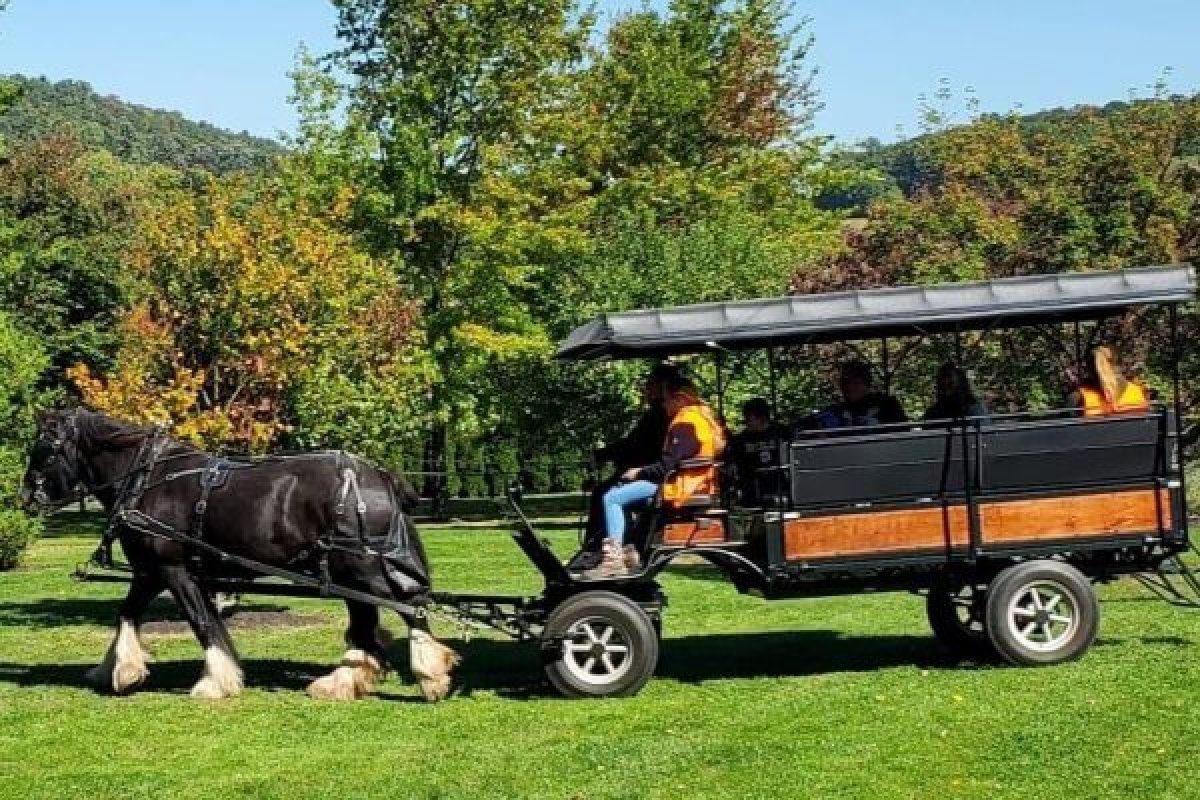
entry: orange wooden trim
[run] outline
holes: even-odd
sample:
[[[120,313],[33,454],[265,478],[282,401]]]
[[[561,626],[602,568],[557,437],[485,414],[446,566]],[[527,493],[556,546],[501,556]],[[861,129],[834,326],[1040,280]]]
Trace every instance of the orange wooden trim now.
[[[967,547],[969,531],[965,506],[956,505],[790,519],[784,522],[784,554],[787,559],[794,560],[875,554],[896,551]]]
[[[981,536],[985,544],[1026,542],[1044,540],[1132,535],[1170,529],[1173,523],[1170,493],[1166,490],[1144,489],[1020,500],[992,501],[980,505]],[[970,542],[966,506],[955,505],[810,517],[784,520],[784,555],[789,561],[893,553],[906,551],[966,548]]]
[[[663,527],[663,543],[669,545],[707,544],[722,543],[726,541],[725,527],[722,520],[710,518],[700,518],[690,522],[670,523]]]
[[[1173,523],[1169,491],[1145,489],[989,503],[981,506],[980,517],[983,543],[1034,541],[1050,539],[1136,534],[1169,529]]]

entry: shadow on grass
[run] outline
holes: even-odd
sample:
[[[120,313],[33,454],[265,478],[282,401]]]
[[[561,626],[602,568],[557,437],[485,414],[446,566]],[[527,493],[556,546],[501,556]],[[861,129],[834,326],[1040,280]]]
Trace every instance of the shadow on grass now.
[[[835,631],[816,631],[703,634],[663,639],[656,679],[692,684],[731,679],[798,678],[834,674],[865,673],[902,666],[933,670],[972,670],[997,664],[962,661],[943,650],[931,636],[906,635],[847,636]],[[478,637],[468,642],[446,640],[464,658],[455,675],[455,696],[468,697],[479,691],[493,692],[508,699],[519,700],[556,696],[542,678],[538,645]],[[276,659],[248,659],[243,662],[248,687],[270,691],[303,691],[310,681],[332,669],[332,664]],[[51,686],[87,688],[84,674],[90,665],[22,664],[0,662],[0,682],[24,686]],[[198,659],[154,663],[145,691],[187,693],[204,666]],[[392,649],[390,662],[404,684],[411,684],[403,640]],[[415,696],[394,694],[397,677],[389,677],[382,700],[415,702]],[[1154,644],[1182,647],[1191,643],[1174,637],[1155,637]],[[1096,643],[1102,647],[1121,643],[1110,638]]]
[[[917,666],[940,669],[960,666],[940,652],[930,637],[906,636],[846,637],[832,631],[806,631],[699,635],[664,640],[657,675],[661,679],[697,684],[712,680],[814,676],[831,673],[866,672],[902,666]],[[469,697],[476,691],[494,692],[511,699],[526,699],[554,695],[543,682],[537,645],[492,639],[474,639],[469,642],[448,641],[464,658],[456,674],[456,695]],[[332,664],[274,659],[248,659],[243,662],[247,686],[270,691],[302,691],[312,679],[331,670]],[[90,664],[21,664],[0,662],[0,681],[21,686],[49,686],[88,688],[84,675]],[[187,692],[199,676],[204,664],[198,659],[154,663],[144,691]],[[401,645],[392,650],[392,664],[405,682],[409,682],[405,648]],[[388,692],[386,700],[406,700],[412,698],[395,696]]]
[[[330,671],[334,665],[274,659],[250,659],[242,662],[247,687],[270,691],[302,691],[315,678]],[[23,687],[56,687],[92,689],[84,677],[91,664],[45,664],[27,665],[0,663],[0,683],[10,683]],[[204,669],[203,660],[197,659],[157,662],[151,663],[149,678],[139,692],[188,693]]]
[[[958,661],[941,650],[932,637],[898,635],[846,636],[834,631],[821,631],[706,634],[663,639],[656,678],[694,684],[717,680],[816,676],[837,673],[857,673],[913,665],[925,669],[976,668],[976,664]],[[451,642],[465,659],[457,672],[458,694],[468,695],[477,690],[493,691],[514,699],[554,695],[541,681],[537,644],[526,645],[481,638],[467,643]]]
[[[96,625],[107,626],[115,624],[120,601],[112,598],[45,598],[26,602],[0,602],[0,626],[22,627],[41,629],[86,625]],[[158,621],[179,621],[183,619],[173,601],[164,596],[153,602],[142,620],[147,623]],[[267,603],[249,603],[244,600],[238,604],[237,613],[248,612],[282,612],[287,610],[286,606]]]

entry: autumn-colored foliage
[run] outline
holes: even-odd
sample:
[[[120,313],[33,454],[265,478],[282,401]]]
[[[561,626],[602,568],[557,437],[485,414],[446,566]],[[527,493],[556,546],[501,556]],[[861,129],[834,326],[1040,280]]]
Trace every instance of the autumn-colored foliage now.
[[[201,194],[182,194],[149,214],[129,262],[139,299],[121,319],[122,346],[115,371],[99,376],[82,364],[69,373],[89,405],[135,420],[170,422],[178,434],[210,446],[226,445],[256,451],[266,450],[289,430],[289,399],[317,369],[332,359],[342,372],[358,378],[387,369],[412,346],[413,313],[387,264],[362,254],[353,238],[342,230],[350,198],[344,195],[331,208],[315,210],[304,201],[291,200],[280,187],[233,180],[211,182]]]

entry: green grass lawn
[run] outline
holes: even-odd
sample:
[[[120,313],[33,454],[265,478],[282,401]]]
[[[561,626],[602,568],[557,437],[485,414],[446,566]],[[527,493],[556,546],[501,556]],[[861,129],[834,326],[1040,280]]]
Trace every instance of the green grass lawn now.
[[[460,693],[438,706],[423,705],[413,684],[390,677],[379,697],[351,704],[316,703],[303,694],[304,685],[340,657],[343,616],[338,603],[253,598],[242,605],[251,611],[292,610],[308,618],[302,626],[234,630],[247,674],[247,692],[220,704],[192,701],[186,692],[201,670],[200,650],[189,634],[147,635],[155,660],[146,689],[128,698],[101,697],[83,686],[83,674],[106,648],[121,586],[74,583],[67,573],[95,546],[96,528],[64,518],[55,532],[35,545],[23,569],[0,575],[0,796],[18,798],[301,797],[613,797],[1000,798],[1198,798],[1200,615],[1164,606],[1127,581],[1104,589],[1102,633],[1093,650],[1079,663],[1040,670],[956,664],[941,654],[927,630],[920,598],[896,594],[768,603],[739,595],[707,571],[685,570],[664,579],[670,600],[658,677],[635,699],[566,702],[543,692],[534,648],[489,636],[463,643],[449,627],[438,631],[465,655]],[[439,588],[536,593],[537,576],[502,530],[425,531]],[[149,618],[174,618],[172,605],[159,600]],[[555,533],[554,542],[567,551],[572,535]]]

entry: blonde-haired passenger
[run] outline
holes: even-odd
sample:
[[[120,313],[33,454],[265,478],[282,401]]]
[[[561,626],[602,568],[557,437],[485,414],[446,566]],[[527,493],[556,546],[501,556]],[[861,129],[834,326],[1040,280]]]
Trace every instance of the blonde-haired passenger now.
[[[1071,405],[1081,410],[1084,416],[1101,416],[1145,411],[1149,409],[1149,400],[1145,388],[1124,376],[1115,350],[1108,346],[1097,346],[1088,353],[1088,375],[1070,398]]]

